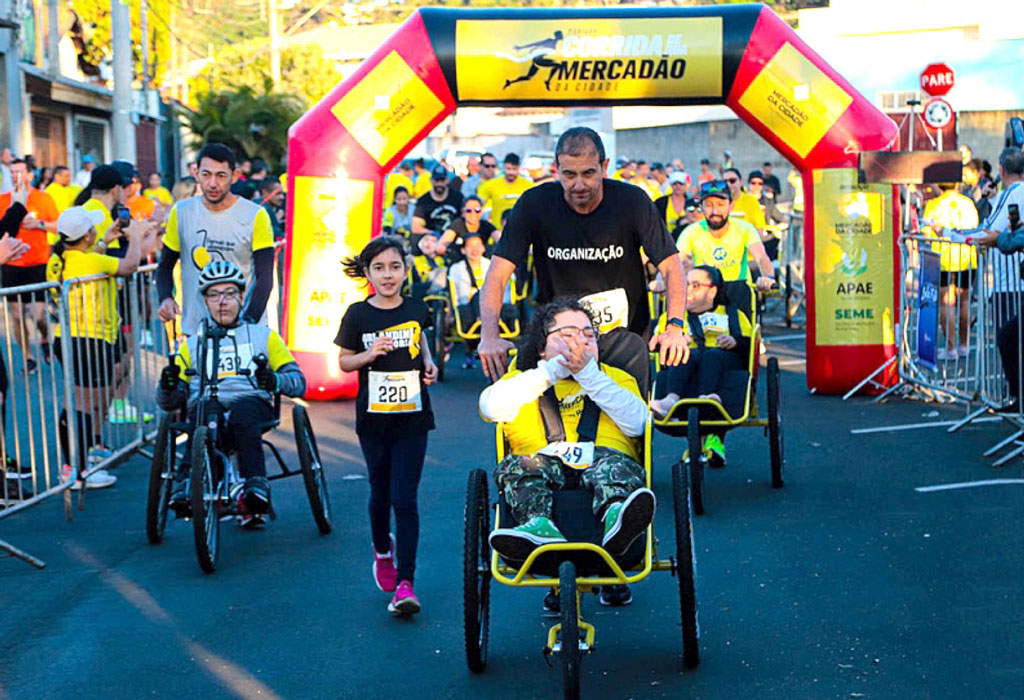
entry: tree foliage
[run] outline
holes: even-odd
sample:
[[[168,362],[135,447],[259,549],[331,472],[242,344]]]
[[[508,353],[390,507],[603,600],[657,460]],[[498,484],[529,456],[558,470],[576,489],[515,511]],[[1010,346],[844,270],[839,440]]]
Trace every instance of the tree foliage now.
[[[71,0],[67,6],[76,13],[83,27],[87,59],[91,63],[98,65],[112,59],[110,0]],[[147,14],[147,35],[149,47],[149,74],[152,84],[159,85],[164,79],[170,64],[171,40],[167,24],[172,0],[148,0],[149,10]],[[141,0],[130,0],[134,71],[135,79],[140,81],[142,74],[142,51],[143,41],[141,17]],[[61,29],[66,29],[70,21],[64,21]]]
[[[290,125],[302,115],[305,108],[301,99],[293,95],[279,93],[261,94],[250,87],[244,86],[238,89],[228,89],[204,94],[199,100],[197,112],[185,112],[185,118],[197,146],[207,142],[220,142],[232,148],[237,154],[255,158],[262,158],[273,172],[279,169],[287,141],[287,132]]]

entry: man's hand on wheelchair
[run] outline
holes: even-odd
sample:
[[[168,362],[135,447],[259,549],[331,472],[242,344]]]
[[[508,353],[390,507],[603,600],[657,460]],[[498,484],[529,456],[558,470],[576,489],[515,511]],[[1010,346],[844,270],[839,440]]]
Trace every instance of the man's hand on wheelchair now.
[[[279,383],[277,373],[267,366],[259,366],[255,372],[255,377],[256,383],[259,388],[272,394],[277,392]]]
[[[180,376],[180,372],[178,366],[174,364],[169,364],[162,369],[160,379],[160,387],[166,391],[173,391],[177,386]]]
[[[509,350],[515,347],[513,343],[501,338],[495,333],[494,335],[484,334],[478,347],[478,352],[485,375],[490,381],[497,381],[506,373],[509,363],[508,356]]]
[[[771,291],[775,283],[775,278],[763,275],[757,278],[756,283],[757,290],[763,292]]]
[[[670,324],[663,332],[651,338],[648,349],[652,352],[658,350],[660,364],[667,366],[674,366],[688,362],[690,351],[690,337],[680,328]]]

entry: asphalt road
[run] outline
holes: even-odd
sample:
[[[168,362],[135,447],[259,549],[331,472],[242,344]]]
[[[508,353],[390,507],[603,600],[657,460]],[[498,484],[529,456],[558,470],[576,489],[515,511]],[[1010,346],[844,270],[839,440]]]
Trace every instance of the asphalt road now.
[[[881,405],[808,395],[802,372],[802,339],[779,327],[770,349],[782,359],[787,464],[785,489],[770,489],[767,440],[755,429],[736,431],[728,437],[729,467],[706,475],[706,514],[695,521],[702,665],[682,672],[677,588],[671,575],[659,572],[634,587],[633,606],[613,611],[586,597],[583,616],[597,625],[597,648],[582,665],[584,698],[1024,698],[1024,608],[1019,603],[1024,554],[1018,485],[918,493],[914,487],[1021,475],[1021,462],[997,471],[981,458],[982,451],[1010,431],[987,422],[948,436],[942,428],[853,436],[850,428],[941,420],[963,412],[908,401]],[[393,620],[372,581],[365,480],[349,404],[314,405],[310,412],[327,467],[336,523],[331,536],[317,534],[300,479],[275,483],[274,498],[279,517],[265,532],[244,532],[225,522],[220,569],[204,576],[196,563],[189,524],[171,521],[164,545],[148,545],[143,524],[148,463],[139,457],[119,467],[117,487],[88,493],[85,510],[65,523],[59,498],[0,523],[0,537],[47,561],[40,572],[15,559],[0,559],[4,603],[0,626],[0,698],[379,698],[560,697],[560,671],[546,666],[541,654],[547,622],[540,614],[540,591],[493,586],[490,663],[486,674],[470,675],[462,653],[461,544],[465,481],[469,469],[493,462],[493,433],[478,417],[474,403],[484,378],[453,365],[444,385],[433,392],[439,428],[432,436],[420,495],[422,532],[416,586],[425,611],[413,620]],[[685,447],[682,439],[655,438],[656,533],[665,547],[673,544],[669,467]],[[294,463],[287,424],[274,437]]]

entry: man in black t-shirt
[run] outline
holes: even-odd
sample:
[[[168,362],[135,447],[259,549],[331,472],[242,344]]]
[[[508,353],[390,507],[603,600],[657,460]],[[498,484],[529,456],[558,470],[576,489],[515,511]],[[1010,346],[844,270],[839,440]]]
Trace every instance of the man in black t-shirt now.
[[[482,292],[482,341],[478,350],[487,376],[496,380],[507,370],[507,351],[512,345],[498,336],[498,322],[503,291],[516,265],[525,259],[531,244],[538,285],[538,304],[566,294],[582,297],[598,315],[602,333],[621,327],[645,337],[649,332],[646,279],[641,249],[662,274],[667,288],[669,324],[666,331],[650,339],[650,349],[660,348],[662,364],[677,365],[688,356],[684,324],[685,284],[681,261],[663,222],[646,192],[635,186],[603,177],[608,164],[599,134],[590,129],[578,126],[563,133],[556,146],[557,182],[542,184],[522,194],[495,250]]]
[[[463,194],[449,186],[449,174],[443,165],[437,165],[431,173],[432,190],[417,200],[412,220],[412,234],[409,245],[415,250],[421,235],[433,230],[440,237],[460,215],[463,204]]]

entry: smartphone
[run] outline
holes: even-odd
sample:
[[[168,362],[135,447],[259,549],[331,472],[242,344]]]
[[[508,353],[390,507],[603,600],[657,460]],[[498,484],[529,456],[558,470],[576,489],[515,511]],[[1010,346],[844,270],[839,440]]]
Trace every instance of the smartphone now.
[[[116,209],[118,221],[122,230],[126,229],[131,224],[131,214],[129,208],[123,205],[119,205]]]
[[[1015,203],[1007,204],[1009,222],[1011,231],[1015,231],[1021,225],[1019,210],[1019,205]]]

